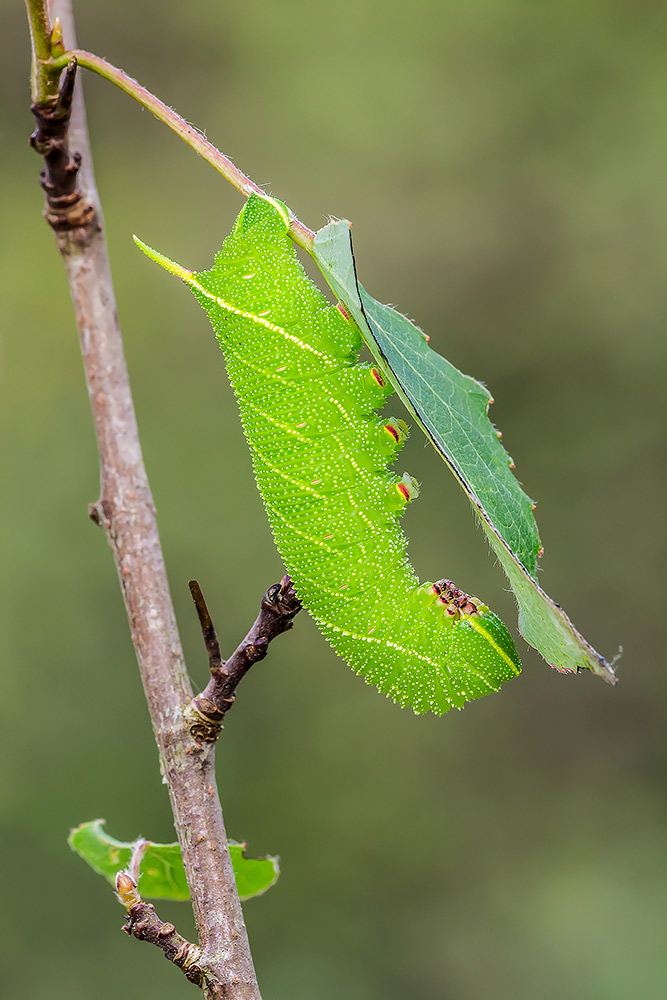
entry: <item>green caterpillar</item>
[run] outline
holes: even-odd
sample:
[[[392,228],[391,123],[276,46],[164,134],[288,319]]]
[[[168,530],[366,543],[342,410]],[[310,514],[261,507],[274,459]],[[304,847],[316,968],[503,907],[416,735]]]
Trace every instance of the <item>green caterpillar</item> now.
[[[393,390],[378,369],[358,362],[362,338],[344,310],[331,306],[304,273],[287,232],[289,215],[282,203],[252,195],[209,271],[193,274],[139,243],[148,255],[184,280],[208,313],[225,356],[230,382],[239,402],[242,424],[250,447],[255,475],[278,547],[301,600],[335,650],[364,678],[401,705],[411,705],[416,713],[442,713],[495,690],[522,669],[513,641],[503,623],[484,605],[446,581],[420,584],[406,556],[407,541],[397,521],[401,511],[418,493],[417,484],[407,473],[400,479],[388,471],[409,432],[403,420],[378,418],[378,412]]]

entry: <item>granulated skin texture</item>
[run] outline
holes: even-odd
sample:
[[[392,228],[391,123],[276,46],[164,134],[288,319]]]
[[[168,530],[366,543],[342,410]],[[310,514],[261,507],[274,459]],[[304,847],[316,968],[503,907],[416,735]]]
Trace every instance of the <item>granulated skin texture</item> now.
[[[405,505],[418,494],[417,484],[406,473],[402,479],[388,471],[408,434],[404,421],[377,416],[392,389],[377,369],[357,362],[362,340],[355,324],[321,295],[302,269],[287,233],[287,212],[281,204],[252,195],[209,271],[193,274],[177,269],[208,313],[225,356],[229,378],[237,398],[256,477],[278,547],[301,600],[336,651],[365,679],[402,705],[411,705],[415,711],[441,714],[492,691],[520,672],[520,660],[506,626],[485,606],[472,597],[465,606],[469,614],[450,605],[432,584],[420,584],[407,558],[407,540],[397,520]]]

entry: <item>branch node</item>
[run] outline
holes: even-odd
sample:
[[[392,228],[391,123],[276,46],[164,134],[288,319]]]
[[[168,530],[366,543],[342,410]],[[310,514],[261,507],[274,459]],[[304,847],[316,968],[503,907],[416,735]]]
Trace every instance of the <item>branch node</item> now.
[[[222,722],[226,709],[220,707],[203,693],[192,699],[184,711],[184,717],[190,725],[190,732],[193,739],[206,743],[215,743],[223,727]]]
[[[208,654],[211,677],[205,691],[193,698],[183,714],[190,724],[190,732],[194,739],[207,743],[215,743],[220,733],[224,716],[235,702],[237,686],[253,664],[265,658],[271,641],[278,635],[292,627],[293,619],[302,606],[287,574],[280,582],[269,588],[262,598],[259,614],[248,634],[226,662],[222,661],[217,635],[199,585],[195,580],[188,582],[199,618],[205,645]]]
[[[88,509],[88,518],[100,527],[108,530],[111,526],[111,520],[107,506],[107,502],[103,500],[99,500],[94,503],[89,504]]]
[[[56,16],[54,20],[51,32],[50,39],[51,54],[54,59],[65,54],[65,49],[62,24],[60,17]]]
[[[252,643],[246,648],[246,655],[249,661],[252,663],[258,662],[266,656],[268,652],[269,640],[264,636],[260,636]]]
[[[125,933],[142,941],[147,941],[157,946],[168,960],[181,969],[187,979],[196,985],[201,986],[204,980],[204,972],[199,964],[203,950],[197,945],[184,939],[176,930],[172,922],[164,922],[158,917],[154,905],[143,901],[134,888],[134,894],[139,900],[128,907],[127,920],[122,929]],[[123,875],[131,881],[125,873],[118,873],[117,884]]]
[[[45,217],[55,231],[77,230],[78,242],[84,242],[101,229],[95,208],[78,184],[78,174],[81,163],[81,153],[70,151],[68,133],[72,110],[78,60],[73,55],[64,71],[56,99],[47,104],[35,102],[30,107],[37,126],[30,138],[30,145],[44,160],[44,168],[40,174],[40,181],[46,195]]]
[[[290,619],[289,623],[286,628],[291,627],[293,618],[301,608],[301,604],[292,585],[292,581],[290,576],[286,574],[279,583],[269,589],[263,599],[263,603],[278,612],[280,615]]]

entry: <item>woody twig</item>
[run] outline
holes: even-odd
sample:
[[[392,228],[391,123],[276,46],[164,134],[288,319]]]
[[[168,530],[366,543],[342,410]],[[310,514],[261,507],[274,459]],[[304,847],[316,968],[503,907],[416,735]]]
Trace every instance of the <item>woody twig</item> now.
[[[186,712],[191,722],[191,732],[194,738],[203,742],[215,742],[221,730],[224,716],[235,702],[237,686],[253,664],[263,659],[267,654],[270,642],[276,637],[292,627],[293,620],[301,607],[288,574],[278,584],[274,584],[263,596],[259,613],[249,632],[226,662],[222,660],[217,634],[200,587],[196,580],[192,580],[189,585],[198,615],[209,660],[210,680],[202,693],[193,698]]]

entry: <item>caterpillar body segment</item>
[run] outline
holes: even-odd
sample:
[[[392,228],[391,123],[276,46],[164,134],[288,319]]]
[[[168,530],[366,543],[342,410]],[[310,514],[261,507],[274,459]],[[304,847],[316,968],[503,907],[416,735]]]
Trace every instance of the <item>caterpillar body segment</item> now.
[[[393,389],[376,367],[358,363],[361,335],[344,311],[329,304],[302,270],[287,232],[287,213],[279,202],[252,195],[209,271],[191,273],[144,248],[149,254],[188,283],[210,318],[224,355],[252,457],[254,471],[278,547],[301,600],[336,651],[364,678],[402,705],[411,705],[416,713],[431,711],[440,714],[493,691],[521,670],[515,646],[503,623],[484,605],[458,590],[450,581],[421,585],[407,557],[407,541],[397,519],[402,510],[418,493],[418,484],[406,473],[402,478],[389,470],[408,433],[407,424],[395,418],[379,418],[378,412]]]

